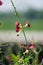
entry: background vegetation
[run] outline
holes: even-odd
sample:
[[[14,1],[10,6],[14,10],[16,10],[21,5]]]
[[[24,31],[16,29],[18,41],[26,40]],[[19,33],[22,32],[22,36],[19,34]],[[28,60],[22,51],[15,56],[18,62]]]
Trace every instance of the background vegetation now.
[[[29,10],[26,11],[28,12],[22,13],[19,12],[20,18],[23,20],[19,21],[21,20],[16,17],[14,12],[6,13],[1,13],[0,11],[0,30],[14,30],[15,28],[15,22],[17,21],[23,24],[25,24],[25,21],[28,20],[29,20],[29,21],[31,25],[30,31],[31,30],[41,30],[42,32],[43,28],[43,11],[31,10],[27,11]]]

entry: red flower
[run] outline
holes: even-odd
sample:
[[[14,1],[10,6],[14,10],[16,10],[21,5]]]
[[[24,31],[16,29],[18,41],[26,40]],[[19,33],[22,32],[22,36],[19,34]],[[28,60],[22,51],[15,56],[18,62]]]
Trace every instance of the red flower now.
[[[0,1],[0,6],[3,4],[1,0]]]
[[[30,44],[26,46],[26,50],[28,50],[30,48],[31,44]]]
[[[27,19],[26,23],[27,27],[30,27],[29,21]]]
[[[18,27],[16,27],[16,32],[19,32],[20,28]]]
[[[26,50],[30,49],[29,48],[29,46],[26,46]]]
[[[18,22],[16,22],[16,32],[19,32],[20,28],[20,23]]]
[[[19,27],[20,23],[18,22],[16,22],[16,27]]]
[[[32,49],[36,47],[35,46],[34,44],[30,44],[26,46],[26,50]]]
[[[30,48],[35,48],[35,45],[33,43]]]

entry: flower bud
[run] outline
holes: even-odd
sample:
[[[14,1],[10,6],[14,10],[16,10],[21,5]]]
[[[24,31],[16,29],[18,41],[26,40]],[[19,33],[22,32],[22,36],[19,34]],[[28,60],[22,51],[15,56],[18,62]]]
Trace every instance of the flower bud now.
[[[28,27],[30,27],[30,25],[27,19],[25,26]]]
[[[20,28],[18,27],[16,27],[16,32],[19,32]]]
[[[16,22],[16,32],[19,32],[20,28],[20,23]]]
[[[19,27],[20,23],[18,22],[16,22],[16,27]]]

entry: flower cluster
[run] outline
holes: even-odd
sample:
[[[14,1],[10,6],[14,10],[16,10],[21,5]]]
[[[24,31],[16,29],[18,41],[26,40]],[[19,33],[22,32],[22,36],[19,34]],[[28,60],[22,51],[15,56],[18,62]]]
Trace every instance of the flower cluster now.
[[[28,45],[26,46],[26,50],[33,49],[35,48],[35,45],[33,44]]]
[[[30,28],[30,25],[28,19],[23,27],[19,22],[16,22],[16,32],[20,32],[21,30],[22,29],[27,27]]]
[[[23,59],[25,59],[27,64],[25,65],[29,65],[28,60],[30,63],[29,59],[31,59],[32,62],[32,58],[33,60],[37,52],[36,50],[36,46],[33,44],[25,44],[27,45],[23,44],[19,44],[20,52],[20,56],[18,58],[20,63],[21,61],[22,63]],[[23,64],[25,64],[24,62]]]
[[[0,6],[3,4],[1,0],[0,1]]]
[[[20,49],[24,48],[25,50],[24,54],[25,53],[29,53],[28,52],[31,48],[34,52],[35,48],[35,45],[33,44],[28,44],[25,46],[24,44],[20,44],[19,47]]]

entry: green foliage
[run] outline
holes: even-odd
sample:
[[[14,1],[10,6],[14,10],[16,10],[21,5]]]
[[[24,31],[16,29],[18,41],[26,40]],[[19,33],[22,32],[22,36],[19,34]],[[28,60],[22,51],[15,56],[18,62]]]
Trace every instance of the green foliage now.
[[[20,51],[19,54],[16,55],[11,52],[9,52],[9,48],[11,47],[9,47],[4,55],[4,58],[3,56],[2,61],[0,61],[1,62],[3,62],[3,59],[6,58],[7,55],[10,55],[12,59],[11,60],[8,65],[43,65],[43,58],[40,64],[38,62],[38,58],[39,54],[40,53],[42,49],[40,50],[39,51],[39,52],[38,51],[36,55],[32,50],[33,49],[29,49],[29,53],[28,53],[24,55],[22,55],[22,54],[24,51],[22,53]],[[30,63],[30,59],[31,59],[32,63]],[[19,56],[20,57],[20,59],[18,61]],[[21,49],[24,50],[24,49],[25,48]],[[21,53],[21,56],[21,58],[20,55]],[[17,48],[17,50],[18,50],[18,49]]]
[[[42,61],[40,64],[41,65],[43,65],[43,58]]]
[[[11,55],[12,59],[13,62],[17,62],[18,61],[18,57],[16,56],[12,53]]]

